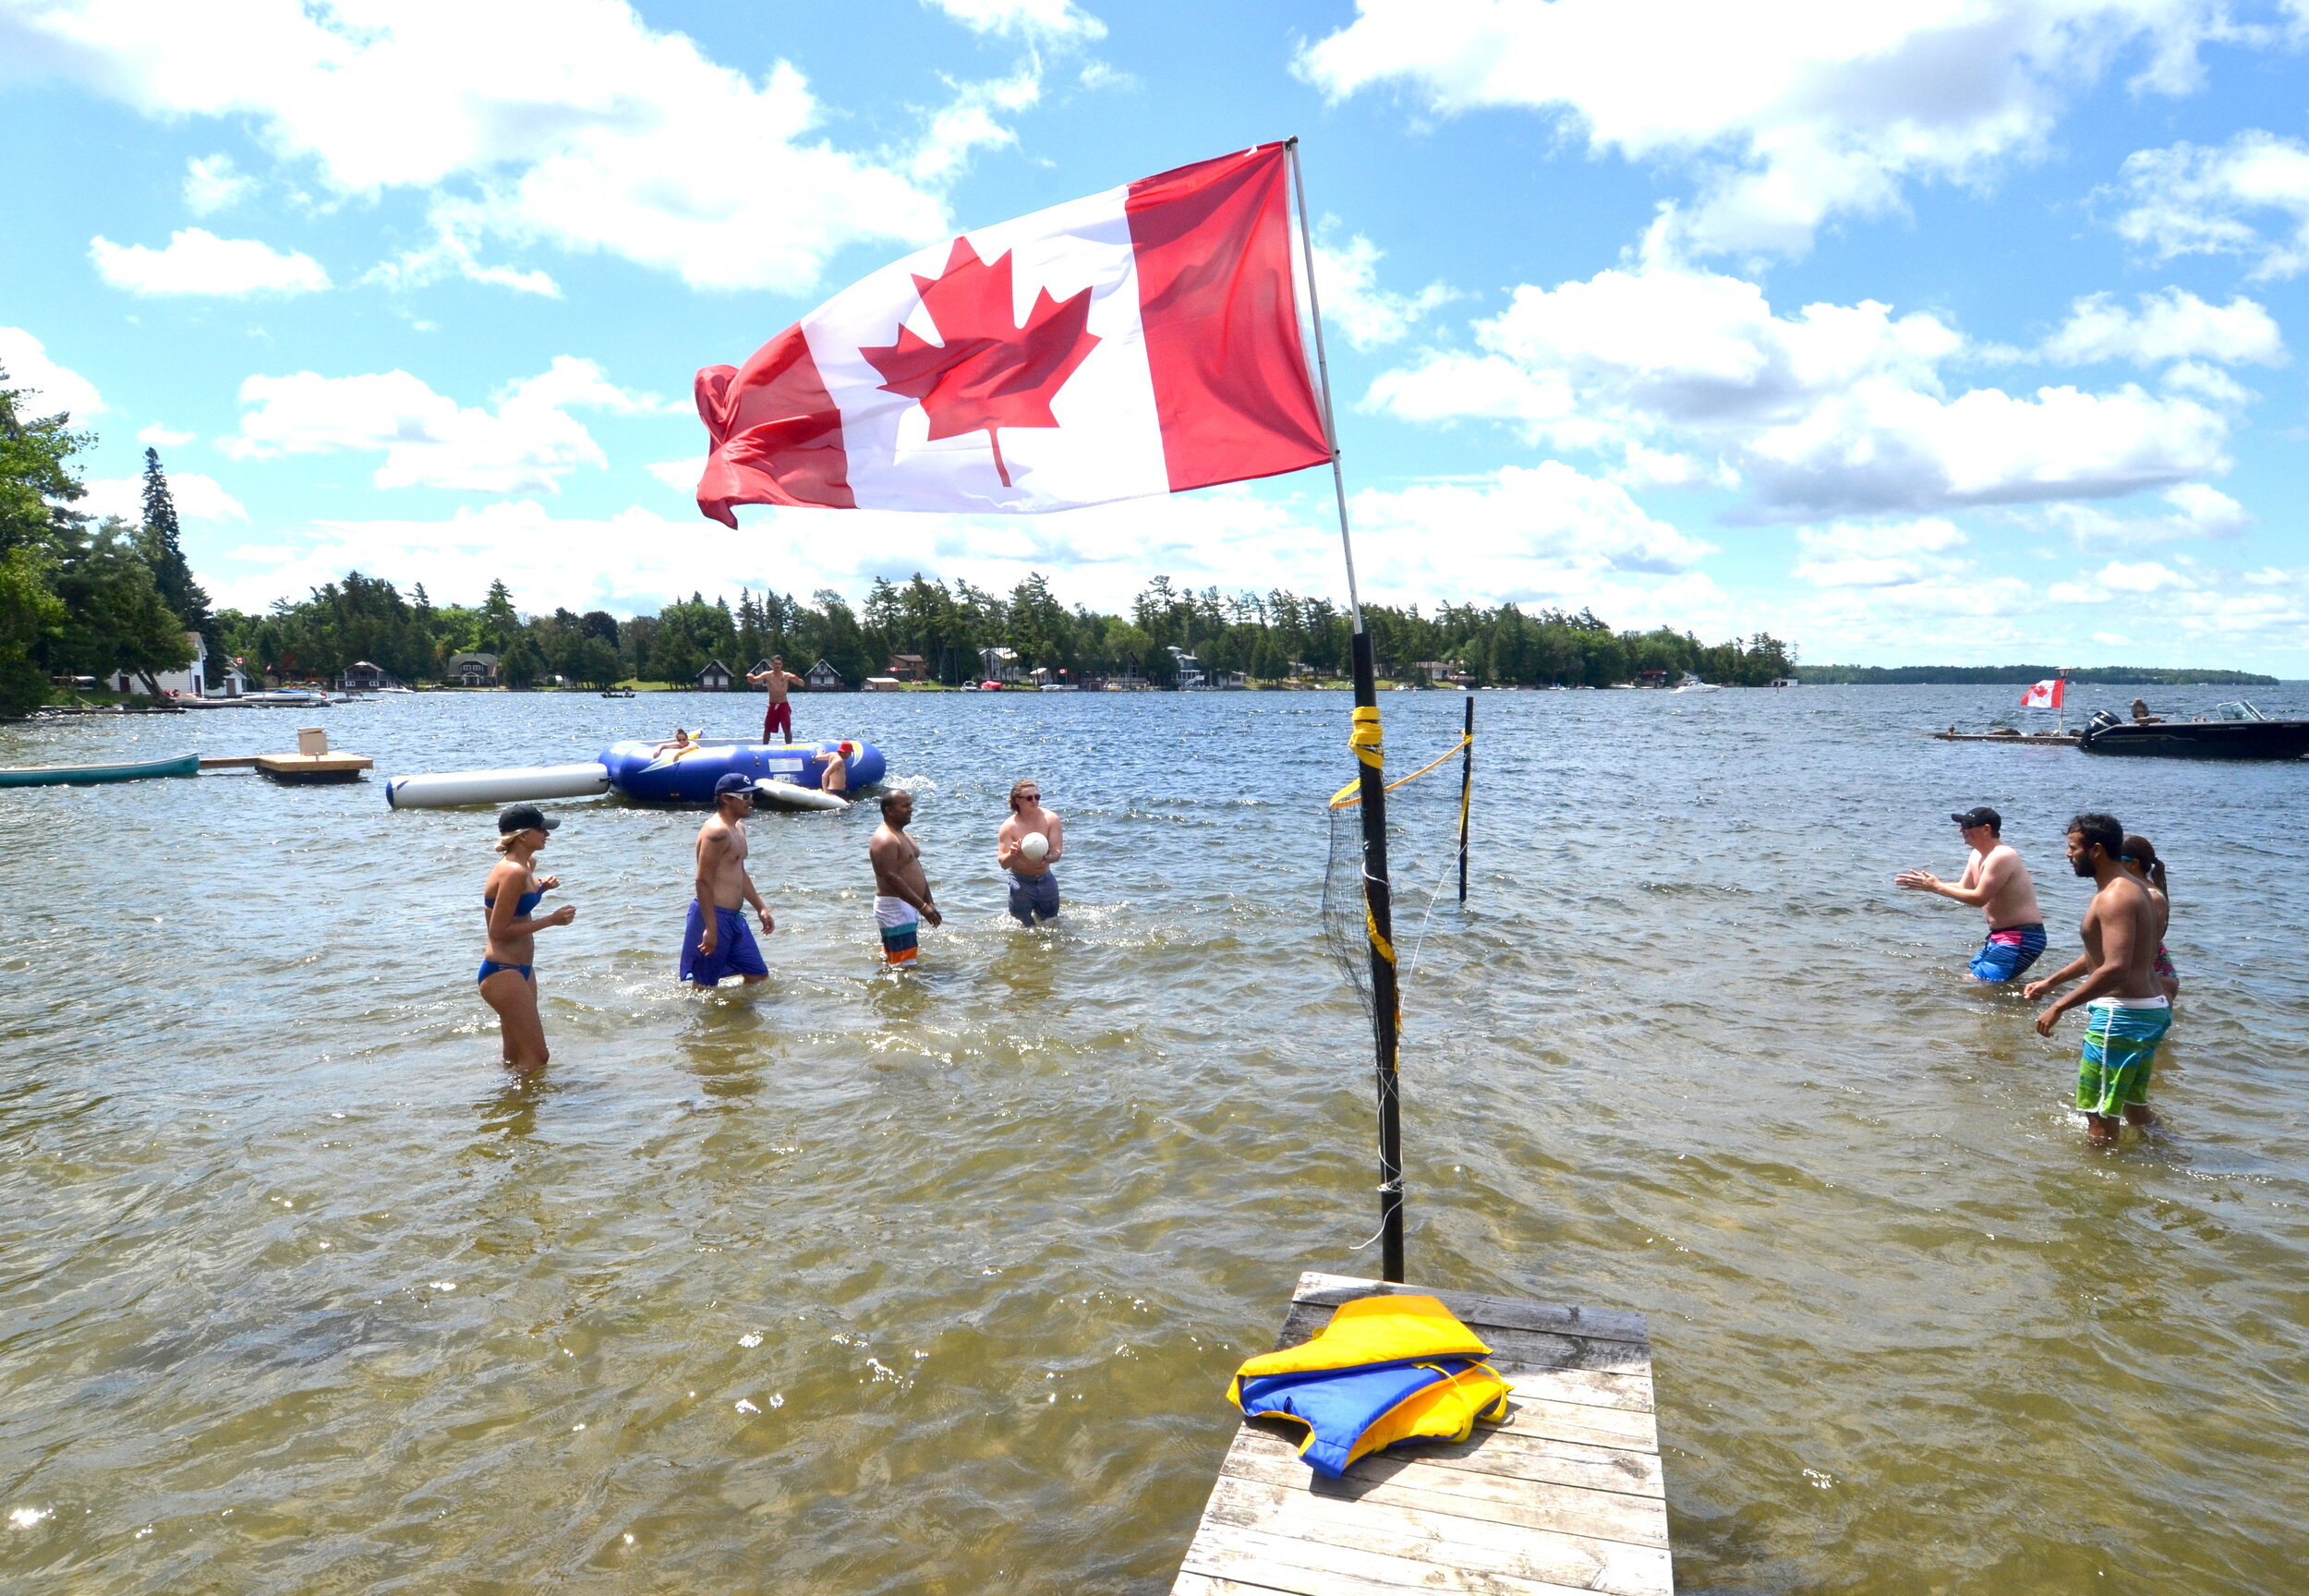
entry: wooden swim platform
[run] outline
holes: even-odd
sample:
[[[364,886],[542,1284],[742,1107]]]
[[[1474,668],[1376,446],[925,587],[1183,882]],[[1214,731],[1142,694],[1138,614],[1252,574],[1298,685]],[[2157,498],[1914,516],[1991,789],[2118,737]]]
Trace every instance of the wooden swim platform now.
[[[2080,740],[2076,733],[2045,732],[2017,732],[1963,733],[1951,729],[1944,731],[1937,731],[1928,734],[1934,740],[1954,742],[1976,742],[2026,746],[2054,746],[2075,747]]]
[[[1298,1456],[1299,1425],[1247,1420],[1238,1429],[1175,1585],[1172,1596],[1344,1596],[1348,1592],[1433,1591],[1459,1596],[1672,1595],[1673,1570],[1645,1318],[1635,1312],[1575,1307],[1311,1273],[1301,1276],[1275,1345],[1297,1345],[1318,1332],[1340,1302],[1379,1293],[1433,1295],[1494,1349],[1491,1363],[1513,1386],[1506,1421],[1478,1427],[1467,1443],[1420,1445],[1358,1459],[1339,1481],[1320,1479]]]

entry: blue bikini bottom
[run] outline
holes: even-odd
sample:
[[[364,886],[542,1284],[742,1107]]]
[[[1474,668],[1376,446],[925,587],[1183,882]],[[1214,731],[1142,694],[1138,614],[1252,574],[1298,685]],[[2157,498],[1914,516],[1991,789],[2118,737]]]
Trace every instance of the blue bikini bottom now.
[[[517,972],[534,985],[533,965],[503,963],[485,958],[480,965],[477,981],[485,983],[490,976],[501,972],[511,971]]]

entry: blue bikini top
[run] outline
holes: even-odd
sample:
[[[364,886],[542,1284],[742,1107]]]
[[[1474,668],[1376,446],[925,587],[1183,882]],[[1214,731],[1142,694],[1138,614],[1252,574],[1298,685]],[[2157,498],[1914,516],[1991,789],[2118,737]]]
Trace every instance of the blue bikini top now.
[[[531,914],[545,894],[540,890],[525,893],[517,901],[516,915],[526,918]],[[484,901],[485,911],[492,909],[496,901],[495,896],[485,896]]]

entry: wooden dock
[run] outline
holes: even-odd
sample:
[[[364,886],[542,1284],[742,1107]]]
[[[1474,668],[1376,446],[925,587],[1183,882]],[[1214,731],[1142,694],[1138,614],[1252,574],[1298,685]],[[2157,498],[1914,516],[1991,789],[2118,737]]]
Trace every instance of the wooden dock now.
[[[200,770],[253,769],[280,781],[291,784],[308,784],[356,780],[373,767],[373,760],[368,756],[341,752],[329,752],[314,755],[203,756],[199,761]]]
[[[1297,1455],[1298,1425],[1247,1420],[1238,1430],[1173,1589],[1173,1596],[1343,1596],[1348,1592],[1433,1591],[1457,1596],[1563,1596],[1599,1591],[1617,1596],[1672,1596],[1673,1571],[1645,1319],[1634,1312],[1578,1308],[1311,1273],[1301,1276],[1276,1345],[1297,1345],[1318,1332],[1339,1302],[1380,1292],[1434,1295],[1494,1349],[1491,1363],[1514,1387],[1507,1420],[1456,1445],[1425,1444],[1359,1459],[1339,1481],[1318,1478]]]
[[[2075,747],[2080,740],[2076,733],[2047,732],[2018,732],[1962,733],[1952,728],[1945,731],[1937,731],[1928,734],[1934,740],[1955,742],[1977,742],[2015,745]]]

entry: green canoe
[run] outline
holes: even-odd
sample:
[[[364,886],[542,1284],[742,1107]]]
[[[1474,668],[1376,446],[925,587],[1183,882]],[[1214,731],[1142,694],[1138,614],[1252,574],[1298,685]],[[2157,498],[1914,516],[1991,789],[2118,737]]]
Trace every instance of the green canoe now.
[[[149,779],[196,776],[199,773],[199,757],[196,752],[166,758],[127,763],[0,769],[0,788],[112,783]]]

